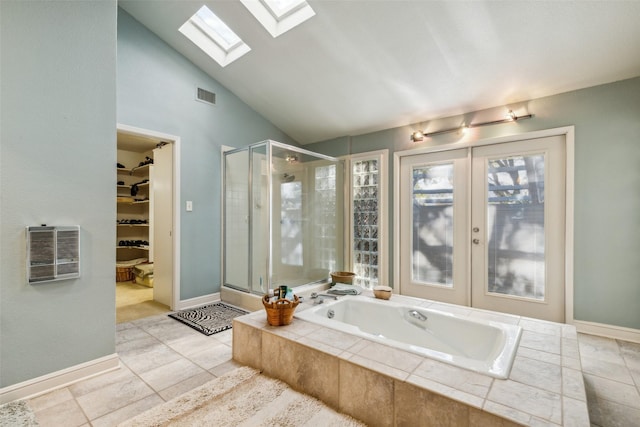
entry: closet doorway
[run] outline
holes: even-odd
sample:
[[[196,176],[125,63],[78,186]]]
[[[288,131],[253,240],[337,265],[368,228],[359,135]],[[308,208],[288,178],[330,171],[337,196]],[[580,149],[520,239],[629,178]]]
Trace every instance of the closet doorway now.
[[[413,296],[560,322],[565,320],[565,294],[566,158],[565,135],[559,135],[405,156],[400,159],[400,261],[401,293]]]
[[[179,137],[124,125],[117,125],[117,181],[116,254],[116,322],[120,323],[171,311],[176,305],[176,298],[179,294],[178,265],[178,237],[179,211],[177,207],[177,174]]]

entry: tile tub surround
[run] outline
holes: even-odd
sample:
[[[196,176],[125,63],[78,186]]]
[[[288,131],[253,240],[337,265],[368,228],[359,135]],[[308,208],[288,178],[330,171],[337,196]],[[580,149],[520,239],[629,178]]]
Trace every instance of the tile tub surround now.
[[[236,362],[260,369],[267,375],[283,380],[296,389],[318,398],[338,410],[374,426],[431,425],[474,426],[545,425],[588,426],[589,420],[585,387],[583,379],[576,331],[573,326],[395,295],[391,298],[398,302],[452,312],[473,318],[482,318],[522,325],[523,333],[514,364],[508,379],[502,380],[483,375],[298,319],[288,326],[273,327],[266,324],[266,313],[259,311],[234,319],[233,334],[233,357]],[[297,308],[302,311],[312,305],[306,301]],[[362,298],[372,298],[372,292],[364,291]]]

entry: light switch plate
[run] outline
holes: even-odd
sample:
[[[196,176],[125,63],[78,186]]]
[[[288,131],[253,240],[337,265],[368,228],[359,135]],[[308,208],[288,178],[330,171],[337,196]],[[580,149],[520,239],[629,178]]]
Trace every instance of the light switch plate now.
[[[186,201],[186,211],[190,212],[193,211],[193,202],[191,201]]]

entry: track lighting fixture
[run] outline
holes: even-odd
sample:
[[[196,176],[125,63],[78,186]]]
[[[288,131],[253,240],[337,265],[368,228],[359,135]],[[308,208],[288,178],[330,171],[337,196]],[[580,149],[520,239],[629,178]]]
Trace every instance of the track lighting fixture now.
[[[414,142],[422,141],[424,138],[446,133],[457,132],[465,133],[467,129],[477,127],[512,122],[532,118],[533,114],[522,115],[524,116],[518,116],[511,110],[509,110],[504,119],[492,121],[476,123],[472,123],[467,125],[463,123],[461,126],[432,132],[416,131],[411,134],[410,139]]]

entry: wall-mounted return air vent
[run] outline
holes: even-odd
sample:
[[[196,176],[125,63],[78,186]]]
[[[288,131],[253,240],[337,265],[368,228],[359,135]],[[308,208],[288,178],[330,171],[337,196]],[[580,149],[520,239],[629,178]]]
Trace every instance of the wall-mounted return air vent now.
[[[80,277],[80,226],[31,226],[26,229],[27,239],[27,277],[29,283],[35,283],[75,278]]]
[[[199,101],[213,105],[215,105],[216,99],[215,101],[216,96],[215,93],[206,90],[198,87],[197,92],[196,99]]]

